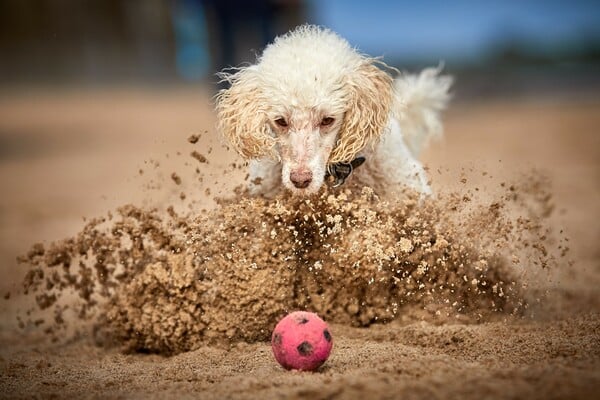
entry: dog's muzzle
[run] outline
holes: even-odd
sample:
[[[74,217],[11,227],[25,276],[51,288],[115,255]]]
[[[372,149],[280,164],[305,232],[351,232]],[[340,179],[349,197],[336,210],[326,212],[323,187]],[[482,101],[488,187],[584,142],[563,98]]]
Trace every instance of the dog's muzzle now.
[[[325,176],[327,179],[331,175],[334,179],[332,187],[336,188],[344,184],[346,179],[352,174],[353,170],[357,168],[365,162],[365,157],[358,157],[348,163],[341,162],[339,163],[329,164]]]

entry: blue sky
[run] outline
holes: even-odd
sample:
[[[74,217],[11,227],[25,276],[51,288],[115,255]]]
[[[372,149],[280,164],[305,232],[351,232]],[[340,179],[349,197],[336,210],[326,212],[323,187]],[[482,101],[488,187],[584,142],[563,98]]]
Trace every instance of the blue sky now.
[[[522,38],[543,48],[558,43],[570,40],[577,41],[585,34],[600,39],[600,1],[546,0],[516,0],[494,1],[454,0],[441,1],[427,0],[400,1],[384,0],[312,0],[310,3],[314,22],[324,25],[338,32],[362,51],[374,55],[382,55],[393,58],[418,59],[449,59],[478,58],[495,43],[513,37]]]

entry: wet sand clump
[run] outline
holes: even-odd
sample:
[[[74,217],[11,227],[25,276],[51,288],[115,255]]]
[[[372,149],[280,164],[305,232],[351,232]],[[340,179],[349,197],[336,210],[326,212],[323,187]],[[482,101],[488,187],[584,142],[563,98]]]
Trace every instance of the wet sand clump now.
[[[326,190],[308,200],[283,194],[274,199],[248,198],[242,194],[198,215],[179,215],[171,207],[164,212],[143,209],[130,205],[119,208],[116,214],[90,221],[77,236],[45,247],[36,244],[21,261],[31,266],[24,283],[25,291],[35,295],[39,309],[53,308],[53,320],[44,323],[48,332],[56,334],[65,324],[66,309],[82,320],[91,320],[98,342],[118,344],[125,349],[170,354],[196,349],[208,343],[226,344],[267,340],[276,321],[291,310],[304,309],[319,313],[326,320],[360,327],[396,319],[474,322],[523,313],[527,306],[527,292],[521,264],[546,266],[552,259],[545,244],[547,237],[540,220],[548,213],[549,197],[541,195],[516,195],[512,186],[495,201],[474,203],[473,194],[453,193],[433,199],[421,199],[409,193],[392,203],[382,200],[369,188],[347,187],[341,191]],[[74,291],[80,301],[63,301]],[[522,214],[511,215],[516,207]]]

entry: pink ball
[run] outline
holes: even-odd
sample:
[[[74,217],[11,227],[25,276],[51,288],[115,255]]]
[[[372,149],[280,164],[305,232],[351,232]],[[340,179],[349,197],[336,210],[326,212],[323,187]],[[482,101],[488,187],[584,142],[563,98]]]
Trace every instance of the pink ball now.
[[[289,314],[278,322],[274,330],[272,336],[272,350],[277,361],[286,369],[293,369],[309,371],[315,370],[325,362],[329,356],[333,345],[333,340],[327,324],[315,313],[301,311],[297,311]]]

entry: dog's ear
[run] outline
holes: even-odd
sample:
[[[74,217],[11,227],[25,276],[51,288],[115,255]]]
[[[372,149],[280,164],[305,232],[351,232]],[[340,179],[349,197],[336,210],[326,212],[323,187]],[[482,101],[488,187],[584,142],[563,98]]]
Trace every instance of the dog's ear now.
[[[331,163],[352,161],[356,156],[368,143],[382,134],[387,124],[393,97],[392,77],[374,64],[373,60],[365,59],[363,64],[357,68],[355,72],[347,77],[346,85],[349,89],[349,107],[345,115],[336,146],[332,151],[329,162]]]
[[[218,122],[218,129],[223,136],[228,139],[235,150],[244,158],[251,159],[269,156],[274,156],[274,147],[275,141],[272,136],[266,115],[266,103],[262,90],[258,72],[255,66],[238,69],[234,74],[221,73],[220,77],[231,84],[229,88],[220,91],[216,97],[216,107]]]

